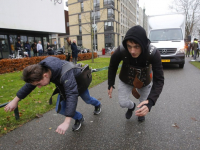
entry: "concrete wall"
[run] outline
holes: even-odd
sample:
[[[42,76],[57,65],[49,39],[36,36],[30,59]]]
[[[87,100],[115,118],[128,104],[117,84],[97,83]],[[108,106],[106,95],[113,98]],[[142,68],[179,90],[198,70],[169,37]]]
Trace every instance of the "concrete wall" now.
[[[11,29],[29,30],[34,31],[54,32],[59,33],[65,33],[65,25],[64,10],[63,1],[61,4],[57,4],[59,3],[54,4],[54,1],[48,0],[1,0],[0,5],[0,28]]]

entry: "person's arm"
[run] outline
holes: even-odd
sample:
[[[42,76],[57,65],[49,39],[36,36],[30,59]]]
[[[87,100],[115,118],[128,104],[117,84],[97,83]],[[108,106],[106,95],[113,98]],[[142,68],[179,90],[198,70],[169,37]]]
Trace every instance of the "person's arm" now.
[[[78,89],[75,77],[74,76],[72,68],[70,71],[69,71],[62,77],[61,82],[64,88],[65,93],[66,97],[66,102],[65,115],[66,117],[63,123],[58,126],[56,130],[59,134],[64,134],[68,128],[72,117],[74,116],[76,110],[78,98]]]
[[[153,84],[150,93],[145,101],[142,102],[136,107],[139,108],[135,113],[136,116],[144,116],[149,112],[150,112],[152,106],[154,106],[159,96],[162,91],[162,90],[164,83],[164,76],[162,64],[160,54],[158,50],[157,50],[153,58],[152,62],[153,78]]]
[[[10,111],[10,112],[15,110],[17,107],[18,103],[20,99],[16,96],[15,98],[4,107],[4,109],[6,112]]]
[[[4,109],[6,112],[9,111],[14,111],[17,106],[18,103],[20,99],[24,99],[34,88],[35,90],[35,86],[32,85],[28,83],[26,83],[17,93],[17,95],[11,102],[6,105]]]
[[[108,95],[111,99],[112,97],[112,91],[114,87],[116,74],[119,64],[122,59],[122,55],[120,51],[120,47],[118,47],[112,55],[110,61],[108,72]]]

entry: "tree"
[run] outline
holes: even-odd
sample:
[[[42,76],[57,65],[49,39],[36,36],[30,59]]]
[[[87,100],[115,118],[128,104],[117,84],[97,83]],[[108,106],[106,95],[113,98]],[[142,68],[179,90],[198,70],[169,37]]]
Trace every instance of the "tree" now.
[[[94,50],[95,48],[93,49],[93,44],[94,46],[95,47],[96,47],[94,40],[95,36],[95,29],[97,34],[98,30],[97,32],[97,26],[95,21],[96,17],[99,17],[100,20],[102,14],[103,14],[105,9],[103,9],[103,10],[100,15],[101,16],[98,16],[96,11],[95,10],[96,5],[100,4],[99,3],[99,0],[85,0],[85,4],[89,7],[92,14],[91,13],[91,18],[88,18],[88,14],[87,16],[85,12],[83,15],[83,16],[86,22],[87,22],[87,26],[88,25],[90,30],[86,29],[87,28],[82,27],[84,30],[90,34],[91,34],[91,41],[92,57],[92,64],[94,61]],[[100,30],[102,27],[104,26],[100,27]]]
[[[169,7],[179,13],[184,13],[186,18],[185,27],[185,36],[186,38],[190,35],[196,36],[197,34],[197,33],[199,34],[200,26],[199,25],[200,6],[200,0],[174,0],[174,4]],[[197,31],[198,29],[198,32]]]

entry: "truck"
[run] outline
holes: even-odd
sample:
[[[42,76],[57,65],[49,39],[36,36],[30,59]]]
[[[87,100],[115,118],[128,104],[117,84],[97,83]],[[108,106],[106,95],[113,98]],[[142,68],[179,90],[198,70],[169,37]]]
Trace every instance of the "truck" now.
[[[152,45],[156,47],[159,51],[161,56],[161,60],[163,64],[178,64],[179,68],[183,68],[185,63],[185,41],[184,43],[185,35],[185,15],[181,13],[177,13],[175,14],[168,14],[160,15],[148,16],[148,37],[150,40]]]

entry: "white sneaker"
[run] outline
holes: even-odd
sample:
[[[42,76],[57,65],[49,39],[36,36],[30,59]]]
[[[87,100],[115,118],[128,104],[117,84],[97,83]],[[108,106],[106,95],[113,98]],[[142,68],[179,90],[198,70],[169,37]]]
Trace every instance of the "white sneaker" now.
[[[197,61],[193,59],[193,60],[190,61]]]

